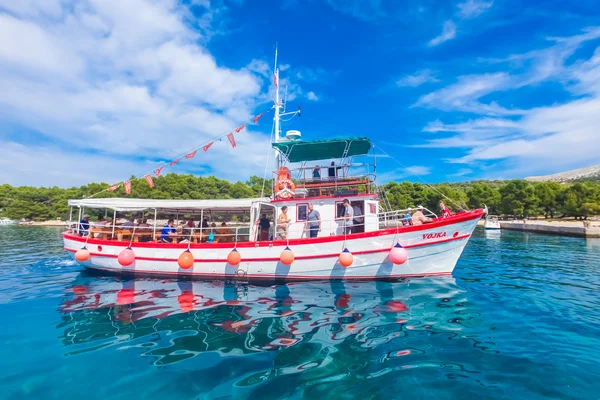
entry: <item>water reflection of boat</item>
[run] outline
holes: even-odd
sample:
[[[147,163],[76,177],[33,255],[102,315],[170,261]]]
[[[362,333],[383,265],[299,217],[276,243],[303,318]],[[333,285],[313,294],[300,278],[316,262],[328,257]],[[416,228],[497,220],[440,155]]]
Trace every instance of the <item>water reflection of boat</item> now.
[[[72,293],[64,299],[59,310],[62,314],[60,328],[64,329],[63,342],[70,354],[89,351],[112,345],[139,347],[141,355],[156,357],[155,364],[168,364],[194,357],[203,352],[214,351],[222,355],[237,355],[292,347],[301,341],[337,343],[351,337],[361,347],[370,348],[386,343],[405,334],[406,330],[458,331],[462,329],[460,323],[465,307],[465,300],[461,290],[452,278],[434,278],[408,282],[355,282],[351,284],[340,282],[290,283],[286,285],[258,286],[234,282],[181,281],[148,279],[124,280],[109,277],[89,279],[82,275],[72,288]]]

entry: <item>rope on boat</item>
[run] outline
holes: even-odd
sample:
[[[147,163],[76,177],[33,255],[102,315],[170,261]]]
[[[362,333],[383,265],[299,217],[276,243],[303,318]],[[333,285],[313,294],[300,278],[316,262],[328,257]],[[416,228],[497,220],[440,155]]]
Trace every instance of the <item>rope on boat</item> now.
[[[413,176],[420,180],[423,184],[436,192],[456,206],[460,208],[469,208],[464,205],[462,205],[456,202],[431,185],[421,178],[420,176],[410,172],[410,168],[406,166],[399,161],[384,150],[379,146],[373,144],[373,147],[376,147],[391,159],[397,163],[407,171],[409,175]]]
[[[261,196],[259,197],[263,198],[264,196],[264,192],[269,162],[272,149],[272,146],[269,144],[269,148],[265,164],[265,167],[263,177],[263,181],[261,191]],[[270,141],[269,143],[272,143],[274,138],[274,134],[275,128],[273,123],[270,137]]]
[[[183,152],[172,158],[174,160],[179,160],[183,158],[188,154],[194,151],[197,151],[206,146],[212,143],[225,137],[229,134],[233,132],[236,128],[228,130],[224,133],[218,136],[214,137],[210,140],[202,144]],[[148,170],[143,173],[136,176],[129,181],[134,180],[141,179],[147,175],[153,173],[156,169],[156,167],[151,168],[153,169]],[[91,195],[86,198],[92,198],[104,192],[108,191],[109,187]],[[253,116],[241,125],[245,125],[253,122],[256,117],[257,116]],[[259,116],[265,115],[275,107],[272,107],[259,114]],[[169,163],[162,163],[160,165],[165,166]]]

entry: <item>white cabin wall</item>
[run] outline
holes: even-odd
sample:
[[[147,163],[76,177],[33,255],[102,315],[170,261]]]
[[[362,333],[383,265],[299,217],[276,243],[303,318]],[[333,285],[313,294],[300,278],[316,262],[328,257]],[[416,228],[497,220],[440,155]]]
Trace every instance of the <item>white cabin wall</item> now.
[[[343,219],[336,220],[336,204],[341,202],[345,198],[328,198],[326,199],[318,199],[303,201],[303,199],[294,199],[290,201],[273,203],[277,208],[277,212],[274,224],[276,226],[278,218],[281,213],[281,209],[284,205],[288,207],[288,217],[291,221],[288,231],[288,238],[306,238],[309,236],[305,221],[298,221],[298,205],[306,205],[311,202],[314,207],[320,214],[322,223],[321,224],[322,229],[318,237],[337,235],[343,235]],[[377,212],[378,206],[378,201],[374,198],[365,197],[365,196],[358,197],[346,196],[351,201],[364,201],[363,209],[365,213],[365,231],[375,231],[379,229]],[[375,213],[370,213],[369,203],[375,203]]]

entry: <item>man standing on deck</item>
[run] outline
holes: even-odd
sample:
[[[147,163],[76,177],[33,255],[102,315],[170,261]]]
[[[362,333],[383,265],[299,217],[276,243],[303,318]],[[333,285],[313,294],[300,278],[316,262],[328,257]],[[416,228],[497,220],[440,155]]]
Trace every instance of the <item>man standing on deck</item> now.
[[[311,203],[307,205],[309,211],[307,217],[307,222],[309,230],[309,237],[312,238],[317,237],[319,232],[321,231],[321,219],[319,211],[314,209],[314,205]]]
[[[353,223],[353,211],[352,207],[351,207],[348,199],[344,199],[343,202],[344,212],[342,217],[344,218],[343,227],[343,232],[344,234],[348,234],[352,233]]]
[[[88,234],[89,229],[90,225],[89,220],[90,216],[88,214],[84,214],[79,224],[79,234],[82,236],[87,236]]]
[[[260,234],[260,240],[263,241],[268,241],[269,239],[270,221],[267,217],[263,212],[261,219],[259,220]]]

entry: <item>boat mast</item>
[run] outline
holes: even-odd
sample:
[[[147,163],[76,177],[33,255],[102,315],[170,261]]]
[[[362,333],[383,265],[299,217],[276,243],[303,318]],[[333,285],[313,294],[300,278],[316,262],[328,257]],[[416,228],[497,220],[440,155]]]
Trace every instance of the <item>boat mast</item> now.
[[[276,45],[275,52],[274,77],[275,93],[275,98],[274,105],[275,111],[274,116],[275,142],[280,142],[280,113],[281,105],[279,97],[279,71],[277,67],[277,62],[278,50]]]

